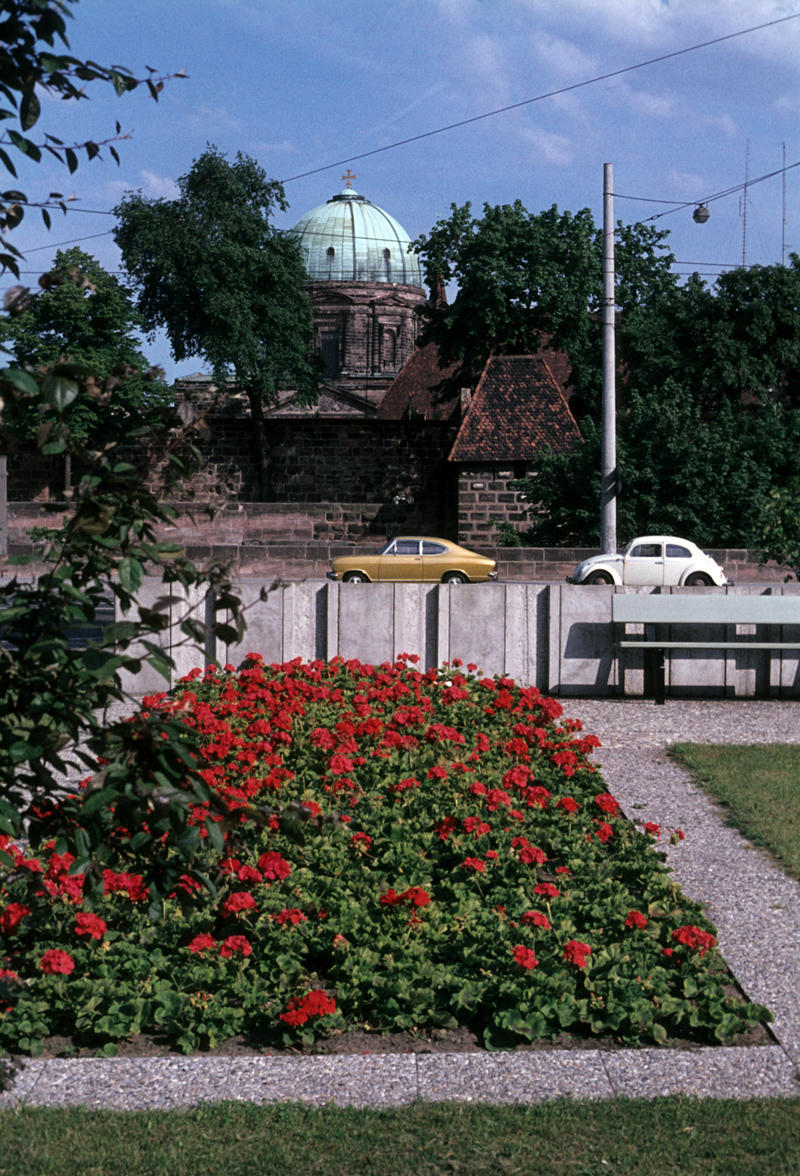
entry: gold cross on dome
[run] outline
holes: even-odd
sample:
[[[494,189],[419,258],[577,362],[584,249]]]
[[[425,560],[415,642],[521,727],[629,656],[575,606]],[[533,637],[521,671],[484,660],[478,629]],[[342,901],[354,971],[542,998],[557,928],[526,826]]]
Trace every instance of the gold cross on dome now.
[[[349,167],[347,170],[347,174],[341,176],[341,179],[347,181],[346,186],[349,190],[352,186],[351,181],[356,179],[357,177],[354,173],[352,176]]]

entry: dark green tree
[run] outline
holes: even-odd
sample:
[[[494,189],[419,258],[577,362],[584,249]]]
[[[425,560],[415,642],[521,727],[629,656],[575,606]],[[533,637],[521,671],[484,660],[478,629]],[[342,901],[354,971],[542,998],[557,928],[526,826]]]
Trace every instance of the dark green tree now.
[[[639,534],[666,532],[685,536],[704,546],[768,549],[764,532],[766,513],[774,492],[800,478],[800,415],[770,403],[753,414],[725,399],[711,417],[705,416],[692,391],[671,381],[646,396],[633,392],[628,407],[618,413],[618,459],[624,483],[618,502],[618,534],[622,543]],[[583,421],[583,441],[570,456],[547,452],[542,455],[537,476],[520,484],[531,504],[531,525],[523,541],[537,545],[596,546],[599,542],[600,434],[592,419]],[[790,519],[781,499],[774,509],[776,543],[768,553],[774,557],[781,540],[776,530],[781,519]]]
[[[268,179],[257,162],[239,153],[232,164],[213,147],[196,160],[190,172],[179,180],[180,196],[173,200],[149,200],[133,194],[115,209],[119,221],[114,235],[138,295],[138,306],[149,327],[164,327],[176,361],[198,354],[206,360],[218,385],[234,380],[247,394],[259,445],[262,500],[271,495],[270,443],[263,408],[276,402],[279,389],[295,389],[301,404],[315,402],[321,366],[312,346],[312,311],[305,287],[307,276],[297,244],[270,224],[272,209],[288,207],[280,183]]]
[[[443,366],[459,362],[455,386],[474,380],[491,353],[533,353],[544,343],[565,350],[573,366],[573,381],[591,401],[599,392],[593,368],[599,368],[599,331],[590,314],[599,310],[602,281],[602,240],[589,211],[560,213],[556,206],[539,214],[530,214],[518,200],[512,205],[484,206],[482,218],[473,218],[470,204],[451,206],[451,215],[413,243],[424,268],[427,283],[434,289],[439,281],[458,283],[458,292],[452,304],[426,305],[422,311],[424,325],[418,344],[436,343]]]
[[[96,259],[76,248],[56,253],[54,269],[47,275],[47,287],[40,295],[21,304],[17,314],[0,319],[0,346],[10,353],[16,363],[29,368],[53,368],[64,362],[81,365],[93,372],[69,408],[69,426],[73,440],[95,446],[118,440],[143,423],[146,412],[155,406],[172,404],[172,392],[142,354],[138,334],[144,325],[127,292],[113,275],[107,273]],[[40,411],[30,410],[23,416],[16,431],[29,440],[43,421]]]

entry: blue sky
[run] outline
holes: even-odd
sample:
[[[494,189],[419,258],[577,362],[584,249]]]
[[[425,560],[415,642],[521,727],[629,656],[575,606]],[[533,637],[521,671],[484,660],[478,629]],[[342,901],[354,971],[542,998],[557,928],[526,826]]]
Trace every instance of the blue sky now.
[[[506,204],[519,198],[529,210],[589,208],[601,223],[603,163],[614,163],[615,215],[627,223],[669,210],[657,201],[696,201],[744,182],[748,152],[750,180],[780,169],[786,156],[784,233],[782,175],[749,188],[745,229],[741,191],[714,202],[706,226],[695,225],[689,208],[660,217],[682,274],[696,269],[712,278],[726,266],[779,263],[783,254],[800,248],[800,151],[800,17],[358,160],[354,156],[678,50],[800,12],[798,0],[236,0],[80,0],[70,25],[75,56],[126,65],[142,77],[146,64],[164,73],[185,69],[188,79],[168,82],[157,104],[138,91],[119,99],[95,84],[86,103],[46,102],[40,126],[62,138],[107,138],[118,119],[131,138],[119,144],[120,168],[109,158],[82,165],[73,176],[55,163],[19,170],[19,186],[32,198],[52,190],[79,197],[66,217],[56,214],[49,234],[33,211],[12,240],[27,253],[24,282],[34,285],[60,242],[76,242],[114,272],[120,259],[109,234],[113,218],[78,209],[109,210],[130,189],[166,198],[209,142],[232,156],[239,150],[257,159],[270,177],[285,180],[290,209],[274,222],[284,228],[343,188],[342,175],[350,166],[357,190],[397,218],[413,238],[447,215],[451,203]],[[157,337],[145,350],[171,377],[202,369],[201,361],[174,364],[165,339]]]

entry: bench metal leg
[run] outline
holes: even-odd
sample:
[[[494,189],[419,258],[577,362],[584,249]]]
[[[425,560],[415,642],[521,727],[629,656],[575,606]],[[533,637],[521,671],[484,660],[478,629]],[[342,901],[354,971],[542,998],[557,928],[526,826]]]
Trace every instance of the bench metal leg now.
[[[665,700],[666,654],[664,648],[657,648],[654,652],[654,668],[655,702],[658,705],[665,705]]]

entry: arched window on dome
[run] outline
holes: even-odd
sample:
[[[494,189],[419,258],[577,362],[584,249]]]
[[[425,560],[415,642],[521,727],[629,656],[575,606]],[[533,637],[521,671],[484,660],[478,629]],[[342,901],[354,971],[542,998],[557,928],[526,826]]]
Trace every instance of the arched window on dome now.
[[[328,271],[328,278],[331,279],[333,275],[333,270],[335,259],[335,250],[333,246],[329,246],[326,252],[327,265]]]
[[[391,257],[389,248],[385,248],[383,252],[385,275],[385,279],[388,283],[392,281],[391,270]]]

